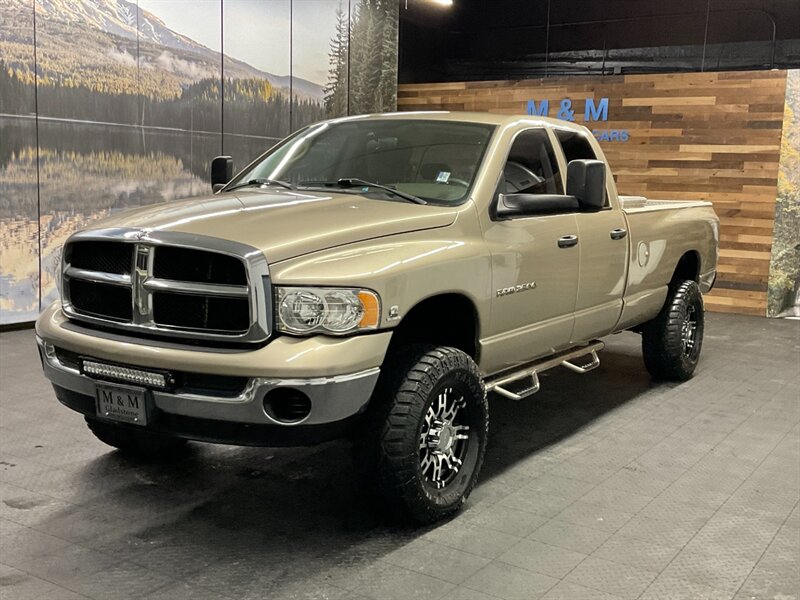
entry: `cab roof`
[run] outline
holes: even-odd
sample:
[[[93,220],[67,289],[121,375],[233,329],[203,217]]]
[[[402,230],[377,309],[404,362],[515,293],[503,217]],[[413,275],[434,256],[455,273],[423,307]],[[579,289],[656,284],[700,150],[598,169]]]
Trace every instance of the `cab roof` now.
[[[456,122],[466,122],[505,126],[523,122],[534,123],[542,123],[553,126],[578,130],[584,130],[583,126],[568,121],[535,115],[519,114],[500,114],[484,112],[452,111],[409,111],[407,112],[381,113],[343,117],[330,120],[334,122],[357,120],[404,119],[415,120],[436,120]]]

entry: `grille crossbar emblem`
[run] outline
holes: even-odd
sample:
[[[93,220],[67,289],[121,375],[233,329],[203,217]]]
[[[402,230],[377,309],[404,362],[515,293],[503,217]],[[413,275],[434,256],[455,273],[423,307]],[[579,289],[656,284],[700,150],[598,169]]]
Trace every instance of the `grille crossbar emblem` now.
[[[135,261],[132,293],[134,322],[138,324],[148,324],[153,322],[152,307],[152,297],[150,291],[146,288],[145,283],[152,275],[153,263],[153,254],[151,246],[141,245],[136,245],[134,256]]]

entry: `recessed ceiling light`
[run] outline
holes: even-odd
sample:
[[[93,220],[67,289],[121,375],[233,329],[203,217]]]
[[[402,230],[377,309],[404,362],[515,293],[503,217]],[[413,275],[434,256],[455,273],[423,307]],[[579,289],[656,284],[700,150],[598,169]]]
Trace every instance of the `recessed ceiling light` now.
[[[453,0],[430,0],[434,3],[442,6],[449,7],[453,5]]]

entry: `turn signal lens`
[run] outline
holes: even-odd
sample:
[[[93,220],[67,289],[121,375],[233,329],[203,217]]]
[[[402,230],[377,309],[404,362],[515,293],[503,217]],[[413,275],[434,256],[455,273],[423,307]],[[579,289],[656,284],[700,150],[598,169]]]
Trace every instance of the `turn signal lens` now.
[[[363,290],[358,293],[358,298],[361,302],[363,309],[363,314],[358,326],[360,329],[375,328],[378,326],[380,318],[380,304],[377,296],[374,292]]]

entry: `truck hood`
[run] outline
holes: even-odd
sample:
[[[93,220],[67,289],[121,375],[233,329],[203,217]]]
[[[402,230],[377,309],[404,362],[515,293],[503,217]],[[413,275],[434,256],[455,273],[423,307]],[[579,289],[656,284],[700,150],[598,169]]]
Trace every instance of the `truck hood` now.
[[[93,227],[128,227],[148,231],[173,231],[208,236],[240,242],[261,249],[269,262],[273,263],[320,250],[375,238],[450,225],[455,221],[457,209],[453,208],[368,198],[356,194],[274,190],[261,189],[221,194],[153,205],[116,215],[94,223]]]

